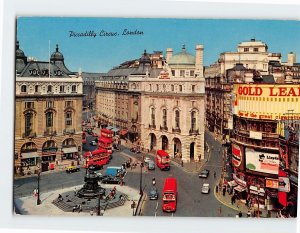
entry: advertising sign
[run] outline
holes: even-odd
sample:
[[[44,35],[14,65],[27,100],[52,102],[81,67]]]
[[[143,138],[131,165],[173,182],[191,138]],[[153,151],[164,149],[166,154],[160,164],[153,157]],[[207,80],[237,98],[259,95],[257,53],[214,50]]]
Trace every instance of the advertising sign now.
[[[266,188],[269,188],[278,189],[279,182],[278,179],[274,179],[266,178]]]
[[[279,155],[277,154],[273,154],[259,151],[255,151],[255,150],[250,148],[246,148],[246,154],[245,152],[246,162],[246,168],[253,171],[261,172],[271,174],[278,174],[279,166]]]
[[[278,190],[281,192],[290,192],[290,182],[288,177],[280,177],[278,178],[279,182]]]
[[[240,147],[235,144],[232,144],[232,163],[235,167],[239,167],[241,164],[242,160],[242,156]]]
[[[250,138],[262,140],[262,132],[250,131]]]

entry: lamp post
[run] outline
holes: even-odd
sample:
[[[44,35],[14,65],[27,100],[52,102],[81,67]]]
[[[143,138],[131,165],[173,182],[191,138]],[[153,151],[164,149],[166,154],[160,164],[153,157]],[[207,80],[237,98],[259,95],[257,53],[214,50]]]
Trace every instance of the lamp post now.
[[[100,203],[101,199],[101,195],[99,193],[98,200],[98,205],[97,212],[97,216],[101,216],[101,210],[100,207],[101,209]]]
[[[140,195],[143,195],[142,186],[142,169],[144,165],[142,161],[140,164]]]
[[[40,195],[40,177],[41,171],[39,166],[38,168],[38,177],[37,184],[38,186],[37,191],[38,189],[37,194],[37,205],[40,205],[41,204]]]
[[[260,189],[260,185],[258,185],[257,188],[258,189],[257,196],[257,207],[258,209],[257,214],[258,219],[260,216],[259,202],[259,197]]]

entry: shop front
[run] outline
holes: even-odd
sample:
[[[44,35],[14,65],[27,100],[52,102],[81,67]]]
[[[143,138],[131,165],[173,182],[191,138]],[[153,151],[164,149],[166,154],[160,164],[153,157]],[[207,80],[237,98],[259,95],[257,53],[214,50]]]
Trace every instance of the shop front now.
[[[65,140],[64,140],[62,144],[62,160],[70,160],[77,159],[78,157],[78,151],[77,147],[73,138],[69,138]]]
[[[42,162],[46,163],[47,162],[52,163],[50,162],[55,162],[56,158],[56,154],[58,149],[56,144],[55,141],[51,140],[44,142],[42,149]]]
[[[238,173],[233,174],[233,180],[236,185],[233,188],[233,192],[237,199],[246,201],[247,197],[247,185],[246,178],[245,174],[241,172],[236,172]]]

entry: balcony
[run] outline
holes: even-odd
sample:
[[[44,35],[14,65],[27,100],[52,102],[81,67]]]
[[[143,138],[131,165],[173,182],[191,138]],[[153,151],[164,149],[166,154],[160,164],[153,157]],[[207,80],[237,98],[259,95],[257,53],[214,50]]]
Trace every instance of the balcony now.
[[[44,136],[53,136],[57,135],[57,134],[56,130],[52,129],[53,128],[49,128],[44,131]]]
[[[36,132],[32,132],[31,130],[27,130],[29,131],[24,131],[26,132],[22,134],[22,138],[33,138],[37,137]]]
[[[149,129],[156,129],[156,125],[153,125],[149,124]]]
[[[63,133],[64,135],[75,134],[75,129],[73,128],[67,128],[63,130]]]
[[[160,130],[163,131],[168,131],[168,127],[166,126],[160,126]]]
[[[172,132],[175,133],[179,133],[180,134],[181,133],[181,129],[179,128],[172,128]]]
[[[189,131],[189,135],[198,135],[199,133],[199,129],[195,130],[196,129],[190,129]]]

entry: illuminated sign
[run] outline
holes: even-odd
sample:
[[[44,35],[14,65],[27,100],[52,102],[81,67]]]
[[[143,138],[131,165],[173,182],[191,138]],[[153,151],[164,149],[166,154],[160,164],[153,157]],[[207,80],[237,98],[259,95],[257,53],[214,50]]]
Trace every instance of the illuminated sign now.
[[[239,86],[237,91],[238,95],[249,96],[260,96],[264,95],[273,96],[275,97],[276,96],[280,97],[285,96],[300,96],[300,87],[284,87],[280,85],[281,86],[274,86],[266,88],[265,88],[258,86]]]
[[[276,179],[266,178],[266,188],[269,188],[278,189],[279,183],[278,179]]]
[[[242,159],[241,151],[240,147],[235,144],[232,144],[232,163],[235,167],[239,167],[241,165]]]

